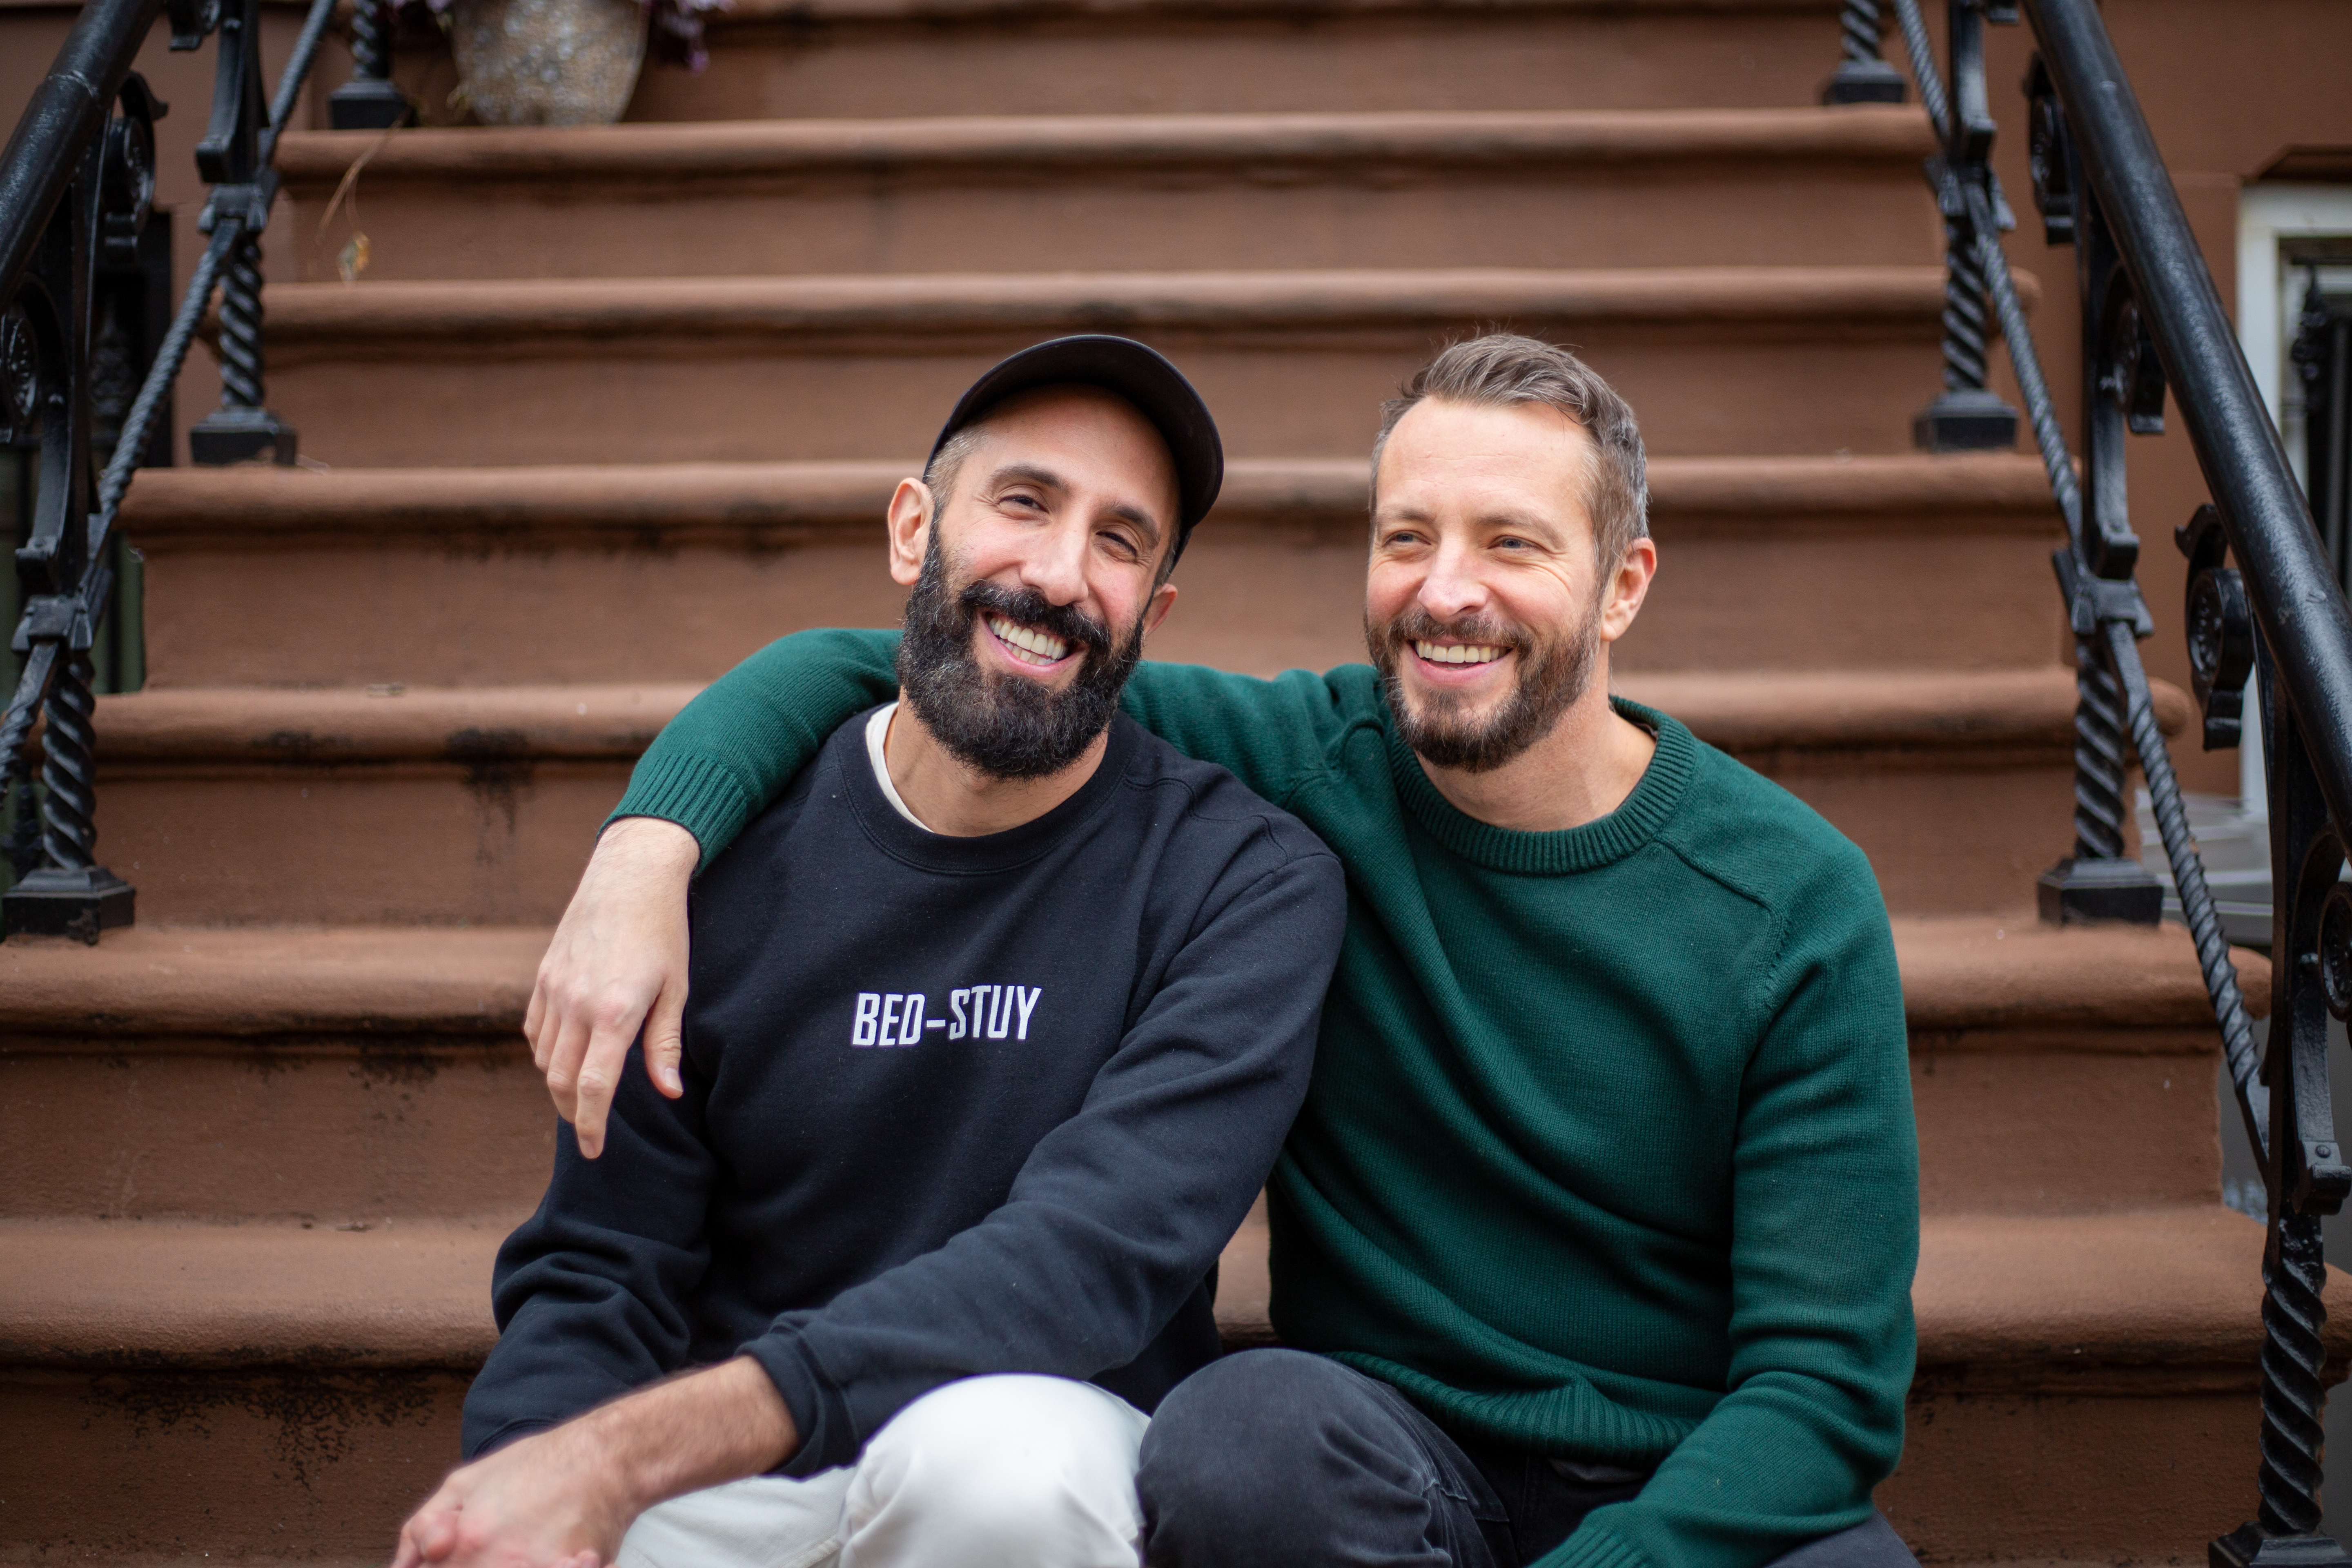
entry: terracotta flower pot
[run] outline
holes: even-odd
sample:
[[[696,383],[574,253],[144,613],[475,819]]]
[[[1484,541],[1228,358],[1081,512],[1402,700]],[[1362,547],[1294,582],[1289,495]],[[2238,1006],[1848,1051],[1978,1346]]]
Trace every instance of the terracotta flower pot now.
[[[646,13],[638,0],[455,0],[450,9],[450,36],[464,99],[482,123],[496,125],[565,125],[614,123],[626,108],[644,58],[647,38]]]

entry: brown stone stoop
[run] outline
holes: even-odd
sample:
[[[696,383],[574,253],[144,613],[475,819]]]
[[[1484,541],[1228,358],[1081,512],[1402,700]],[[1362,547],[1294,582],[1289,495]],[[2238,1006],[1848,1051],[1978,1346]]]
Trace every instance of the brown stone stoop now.
[[[2189,1563],[2252,1502],[2262,1227],[2220,1206],[2215,1034],[2183,934],[2037,927],[2031,880],[2069,845],[2073,689],[2048,562],[2057,518],[2031,456],[1919,457],[1907,423],[1937,384],[1941,231],[1917,173],[1929,142],[1916,110],[1808,108],[1836,49],[1833,0],[736,0],[703,78],[648,71],[628,124],[604,130],[405,132],[377,148],[358,181],[372,269],[341,285],[323,206],[373,134],[289,133],[285,282],[268,293],[271,403],[328,471],[155,469],[138,477],[123,516],[147,559],[149,688],[99,703],[100,856],[138,885],[142,923],[97,947],[16,940],[0,952],[0,1564],[382,1562],[400,1517],[455,1456],[462,1391],[492,1340],[487,1286],[495,1247],[543,1186],[555,1123],[517,1030],[539,952],[633,757],[699,685],[784,631],[897,618],[877,552],[880,508],[957,390],[999,353],[1070,327],[1132,331],[1173,353],[1217,408],[1234,461],[1154,655],[1264,672],[1358,656],[1365,468],[1377,402],[1440,341],[1498,321],[1578,343],[1643,413],[1664,568],[1617,683],[1796,791],[1865,847],[1894,911],[1910,1020],[1927,1226],[1915,1298],[1922,1346],[1905,1462],[1880,1500],[1927,1563]],[[1263,1218],[1251,1219],[1221,1268],[1221,1321],[1237,1344],[1268,1336]],[[2267,966],[2240,955],[2258,1009]]]

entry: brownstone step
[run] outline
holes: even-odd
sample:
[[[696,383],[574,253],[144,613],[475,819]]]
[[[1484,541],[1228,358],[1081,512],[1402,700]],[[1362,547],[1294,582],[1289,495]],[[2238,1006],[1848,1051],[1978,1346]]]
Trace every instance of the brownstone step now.
[[[53,1556],[381,1557],[401,1516],[457,1457],[458,1409],[467,1379],[493,1341],[487,1292],[490,1260],[509,1217],[392,1224],[366,1230],[24,1221],[0,1223],[0,1416],[13,1441],[0,1447],[0,1561]],[[2209,1205],[2063,1219],[1951,1215],[1927,1222],[1914,1298],[1921,1346],[1904,1465],[1879,1500],[1928,1562],[2022,1558],[2146,1562],[2193,1557],[2202,1541],[2234,1526],[2251,1504],[2263,1227]],[[2326,1332],[2336,1374],[2352,1345],[2352,1323],[2336,1317]]]
[[[899,462],[338,470],[165,468],[142,470],[130,493],[124,524],[147,558],[150,686],[532,683],[709,679],[771,637],[812,625],[896,623],[903,597],[883,571],[878,522],[895,481],[920,465]],[[1664,567],[1636,629],[1614,655],[1620,671],[1780,668],[1984,668],[2046,662],[2061,616],[2046,559],[2056,519],[2039,462],[2026,456],[1905,457],[1661,458],[1651,468],[1652,512]],[[1153,639],[1154,657],[1265,672],[1360,659],[1366,471],[1361,458],[1240,460],[1179,571],[1180,607]]]
[[[1837,58],[1836,7],[1826,0],[742,0],[713,20],[710,69],[700,77],[647,70],[629,111],[638,121],[866,116],[878,105],[940,114],[987,114],[1014,103],[1034,112],[1128,113],[1377,109],[1637,109],[1675,105],[1724,108],[1809,105]]]
[[[21,1216],[304,1222],[325,1227],[527,1211],[543,1190],[553,1156],[554,1113],[519,1032],[533,976],[551,933],[547,928],[225,930],[142,924],[79,952],[60,940],[14,938],[0,947],[0,1214]]]
[[[546,928],[200,929],[145,924],[109,935],[98,948],[22,938],[0,946],[0,1215],[26,1217],[307,1222],[324,1226],[520,1212],[537,1201],[552,1156],[553,1115],[519,1034]],[[1897,921],[1927,1205],[1931,1212],[2095,1213],[2209,1200],[2220,1181],[2211,1095],[2217,1040],[2192,949],[2179,929],[2052,931],[2024,921],[1969,917]],[[2258,1016],[2267,1005],[2268,966],[2257,954],[2238,954],[2242,982]],[[1241,1315],[1265,1289],[1236,1276],[1227,1305]]]
[[[467,278],[622,277],[923,272],[950,258],[959,271],[1493,266],[1591,267],[1917,263],[1938,255],[1942,234],[1918,166],[1934,144],[1916,108],[1808,110],[1072,116],[774,121],[551,129],[485,129],[291,133],[279,145],[301,278],[333,279],[346,234],[362,226],[370,240],[369,281]],[[362,160],[360,215],[320,226],[346,173]]]
[[[268,300],[272,404],[301,429],[305,453],[337,466],[446,466],[619,461],[837,459],[926,449],[941,411],[995,358],[1042,337],[1076,330],[1121,331],[1161,346],[1196,380],[1238,458],[1354,457],[1367,450],[1380,401],[1445,340],[1498,322],[1577,343],[1644,415],[1649,445],[1661,455],[1908,450],[1910,416],[1938,383],[1944,280],[1940,267],[1860,267],[1548,270],[1510,268],[926,275],[287,284]]]
[[[538,688],[155,690],[99,700],[99,857],[139,885],[142,918],[175,922],[527,922],[554,920],[635,756],[695,689],[692,685]],[[1916,913],[2030,910],[2033,878],[2070,845],[2074,689],[2071,673],[2054,669],[1980,672],[1659,673],[1627,679],[1629,694],[1658,704],[1811,803],[1869,854],[1892,909]],[[2187,697],[2161,688],[2165,723],[2185,722]]]
[[[2180,926],[2053,929],[2032,920],[1898,918],[1893,925],[1905,990],[1924,1208],[1927,1213],[2089,1214],[2210,1202],[2221,1189],[2221,1140],[2243,1138],[2234,1120],[2217,1128],[2213,1099],[2221,1043],[2192,941]],[[2251,1016],[2268,1014],[2271,970],[2265,955],[2241,949],[2232,954]]]
[[[98,948],[19,938],[0,946],[0,1215],[100,1219],[184,1218],[348,1225],[527,1210],[542,1190],[552,1152],[553,1115],[519,1037],[524,1004],[549,933],[545,928],[202,929],[146,924],[108,936]],[[2211,1095],[2218,1043],[2191,946],[2179,929],[2060,931],[1981,917],[1897,920],[1927,1207],[1930,1212],[2095,1213],[2209,1200],[2221,1183]],[[2241,980],[2257,1016],[2267,1006],[2268,963],[2241,952]],[[1234,1302],[1265,1295],[1235,1279]]]

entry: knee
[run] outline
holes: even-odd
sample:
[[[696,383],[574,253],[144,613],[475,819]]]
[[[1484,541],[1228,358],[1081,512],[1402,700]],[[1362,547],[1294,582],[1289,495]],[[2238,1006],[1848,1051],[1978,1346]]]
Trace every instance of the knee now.
[[[1134,1483],[1137,1449],[1146,1422],[1142,1415],[1091,1385],[1038,1377],[990,1377],[952,1384],[908,1406],[867,1445],[845,1501],[844,1568],[874,1568],[891,1563],[1091,1568],[1092,1563],[1133,1564],[1142,1525]]]
[[[1138,1481],[1155,1561],[1227,1561],[1233,1552],[1286,1539],[1333,1493],[1307,1482],[1316,1458],[1339,1447],[1330,1428],[1350,1406],[1355,1373],[1324,1358],[1292,1350],[1243,1352],[1213,1363],[1189,1378],[1162,1401],[1142,1444]]]
[[[1343,1406],[1352,1372],[1325,1358],[1292,1350],[1258,1350],[1229,1355],[1193,1373],[1163,1399],[1145,1438],[1140,1458],[1144,1477],[1178,1486],[1203,1480],[1224,1489],[1259,1485],[1280,1489],[1279,1459],[1311,1445],[1334,1411]]]

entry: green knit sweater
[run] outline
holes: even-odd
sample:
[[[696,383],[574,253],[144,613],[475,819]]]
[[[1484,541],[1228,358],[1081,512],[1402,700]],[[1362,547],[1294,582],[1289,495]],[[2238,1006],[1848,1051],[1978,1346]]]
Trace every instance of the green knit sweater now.
[[[1634,792],[1610,816],[1566,832],[1500,831],[1448,805],[1391,731],[1372,670],[1361,665],[1265,679],[1147,662],[1128,689],[1128,710],[1189,754],[1217,763],[1322,835],[1348,868],[1350,914],[1307,1100],[1270,1184],[1274,1323],[1287,1344],[1327,1353],[1394,1385],[1454,1430],[1562,1456],[1661,1466],[1636,1500],[1600,1509],[1539,1567],[1753,1568],[1804,1540],[1862,1521],[1899,1451],[1916,1342],[1908,1298],[1917,1247],[1916,1165],[1900,985],[1886,918],[1865,858],[1805,805],[1660,714],[1621,701],[1620,711],[1656,731],[1656,753]],[[647,752],[616,815],[660,816],[687,826],[713,856],[855,712],[895,693],[895,634],[815,631],[774,643],[698,698]]]

